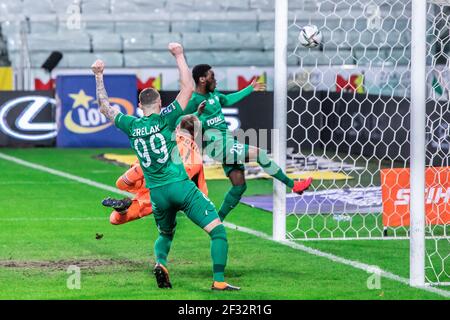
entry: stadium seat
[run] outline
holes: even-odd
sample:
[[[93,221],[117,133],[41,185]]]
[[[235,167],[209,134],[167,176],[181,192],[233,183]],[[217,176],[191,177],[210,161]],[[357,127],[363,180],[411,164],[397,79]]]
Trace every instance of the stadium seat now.
[[[405,34],[406,36],[406,32],[400,32],[396,30],[387,31],[383,30],[378,30],[375,34],[374,42],[377,47],[399,47],[404,46],[409,44],[404,42],[406,38],[401,35]]]
[[[72,51],[91,51],[90,38],[88,34],[81,32],[69,32],[67,33],[60,33],[54,34],[50,33],[34,34],[30,34],[28,37],[28,47],[31,52],[36,51],[51,51],[56,50],[65,52]]]
[[[363,66],[367,65],[376,66],[381,66],[385,64],[386,58],[386,54],[385,50],[381,49],[376,49],[372,50],[368,49],[355,49],[354,52],[355,64]]]
[[[141,52],[128,52],[124,53],[124,57],[125,67],[175,67],[176,65],[175,59],[167,52],[159,51],[145,51]]]
[[[119,0],[111,0],[111,12],[114,14],[133,13],[137,13],[142,14],[161,11],[165,6],[166,1],[162,0],[155,1],[141,0],[131,0],[127,1]]]
[[[321,54],[330,60],[331,65],[352,65],[355,63],[353,55],[351,50],[340,49],[338,50],[325,50],[318,54]]]
[[[239,47],[243,44],[239,39],[239,34],[237,34],[229,32],[224,32],[220,33],[210,33],[208,34],[210,41],[209,49],[214,50],[236,50],[241,48]]]
[[[255,12],[246,11],[248,12],[237,12],[215,13],[204,13],[200,14],[200,32],[225,32],[223,31],[232,32],[257,32],[257,16]]]
[[[289,54],[287,57],[287,65],[290,66],[298,66],[299,64],[299,57],[293,54]]]
[[[182,38],[182,40],[183,46],[189,50],[206,50],[210,49],[210,38],[209,34],[205,33],[183,33]]]
[[[123,50],[126,51],[147,50],[152,46],[152,37],[150,34],[146,33],[133,33],[129,34],[122,34],[123,42]]]
[[[410,20],[405,18],[406,19],[396,19],[395,24],[395,30],[402,31],[409,31],[410,33],[411,29]]]
[[[268,66],[273,65],[274,57],[273,51],[252,51],[242,50],[238,52],[237,57],[233,65],[233,60],[230,65],[245,66]]]
[[[269,31],[263,31],[265,32],[260,32],[260,36],[262,40],[263,44],[263,49],[266,50],[273,50],[274,48],[274,33]]]
[[[102,32],[103,33],[90,33],[92,40],[92,44],[93,50],[94,52],[101,51],[114,51],[119,52],[123,50],[122,41],[122,37],[118,34],[106,34]]]
[[[19,35],[22,28],[27,34],[29,31],[29,26],[27,22],[25,21],[21,21],[13,16],[11,16],[11,20],[5,20],[5,21],[1,23],[1,30],[3,35],[7,37],[12,36]],[[2,17],[5,18],[7,17]]]
[[[218,12],[221,10],[221,6],[219,1],[213,0],[194,0],[194,4],[193,5],[189,10],[194,11],[202,11],[207,12],[205,11],[214,12]]]
[[[166,6],[166,10],[169,12],[177,11],[188,12],[191,10],[194,5],[194,0],[167,0]]]
[[[186,53],[185,53],[188,64],[191,68],[196,65],[199,64],[209,64],[213,66],[217,65],[216,63],[215,56],[210,52],[205,53],[205,51],[201,50],[203,51],[186,51]]]
[[[220,5],[221,5],[222,10],[229,11],[243,11],[250,10],[250,5],[249,0],[225,0],[227,1],[222,1]]]
[[[212,57],[215,66],[232,66],[237,65],[238,61],[239,63],[238,52],[236,51],[218,51],[214,52],[209,52]]]
[[[8,52],[13,53],[17,51],[20,51],[21,47],[21,39],[19,35],[18,34],[14,34],[7,37],[6,41],[7,47]]]
[[[274,31],[275,23],[275,16],[273,12],[260,12],[258,16],[258,31],[269,31],[273,32]]]
[[[313,49],[303,51],[299,51],[298,53],[300,64],[304,66],[327,65],[342,65],[344,64],[349,65],[354,64],[354,60],[351,54],[351,51],[347,51],[343,50],[338,52],[339,51],[317,51]]]
[[[375,39],[375,34],[371,31],[367,30],[359,33],[359,40],[356,44],[357,46],[361,47],[374,47],[376,46]]]
[[[55,13],[54,5],[52,0],[41,0],[37,1],[33,0],[23,0],[22,3],[23,10],[22,13],[28,16],[32,15],[41,14],[48,14]]]
[[[114,21],[110,20],[112,15],[102,13],[104,14],[99,14],[95,15],[91,14],[83,14],[81,17],[81,28],[87,31],[92,31],[97,32],[102,31],[106,34],[113,33],[115,29]]]
[[[315,20],[311,23],[318,25],[316,26],[320,26],[319,29],[323,32],[326,30],[332,31],[340,29],[341,31],[342,29],[341,24],[342,20],[338,18],[333,16],[334,17],[327,17],[324,19],[319,20]]]
[[[166,33],[170,32],[170,13],[150,13],[139,16],[139,20],[136,20],[136,16],[129,16],[128,19],[130,21],[123,21],[128,17],[125,15],[116,17],[116,25],[115,32],[118,33],[154,33],[159,32]]]
[[[358,36],[358,32],[352,35],[348,33],[347,34],[343,31],[339,29],[330,32],[330,31],[326,30],[322,31],[322,45],[325,50],[339,48],[350,49],[359,41]]]
[[[306,7],[311,6],[315,9],[317,4],[317,1],[315,0],[290,0],[289,3],[289,10],[304,9],[306,5]]]
[[[116,22],[116,32],[119,33],[132,32],[134,29],[134,32],[170,32],[170,25],[168,21],[150,21],[148,22]]]
[[[267,52],[259,51],[220,51],[212,52],[213,57],[216,66],[262,66],[273,65],[273,51],[265,51]]]
[[[110,13],[110,0],[83,0],[81,4],[81,12],[84,14],[99,14]]]
[[[50,54],[50,52],[37,52],[30,55],[30,63],[32,68],[41,68],[42,65],[46,60]],[[9,55],[13,68],[14,67],[18,67],[20,63],[20,54],[17,52],[15,52]],[[67,63],[67,59],[63,58],[58,64],[58,68],[63,68],[68,67]]]
[[[263,39],[259,33],[246,32],[238,33],[238,37],[240,44],[237,48],[246,49],[260,50],[264,49],[264,46]]]
[[[11,15],[22,14],[23,12],[23,6],[21,1],[13,0],[2,0],[0,3],[0,13],[3,18],[6,15]]]
[[[273,11],[275,7],[274,2],[276,0],[250,0],[250,8],[253,9],[258,9],[262,11]]]
[[[301,66],[308,66],[325,65],[329,65],[330,63],[329,59],[328,59],[322,55],[314,55],[307,54],[309,55],[300,56],[299,58],[299,62]]]
[[[298,38],[300,31],[299,29],[295,28],[290,28],[288,31],[288,41],[287,45],[288,49],[288,52],[293,51],[297,46],[301,46],[299,43]]]
[[[29,17],[29,21],[30,31],[32,33],[53,33],[58,31],[58,21],[56,15],[33,15]]]
[[[106,66],[109,68],[119,68],[123,67],[123,58],[121,53],[115,52],[96,52],[92,53],[68,53],[64,54],[64,58],[66,61],[68,67],[75,68],[89,68],[96,59],[100,59],[104,61]]]
[[[410,63],[411,57],[411,52],[409,48],[405,48],[401,49],[387,49],[386,52],[386,61],[391,62],[395,65],[395,64],[400,65],[407,65]],[[431,61],[430,60],[431,56],[427,56],[427,64],[429,65]]]
[[[81,1],[79,0],[54,0],[53,3],[54,9],[57,14],[64,14],[77,12],[81,12]]]
[[[195,12],[173,12],[171,15],[171,32],[179,32],[181,33],[186,32],[199,32],[200,26],[198,14]]]
[[[368,26],[368,20],[365,18],[360,18],[353,21],[354,23],[354,29],[357,31],[361,32],[367,30]]]
[[[180,33],[173,32],[171,33],[154,33],[153,36],[153,41],[151,47],[150,45],[150,49],[155,50],[163,50],[167,51],[168,44],[171,42],[176,42],[180,43],[182,42],[182,38]]]

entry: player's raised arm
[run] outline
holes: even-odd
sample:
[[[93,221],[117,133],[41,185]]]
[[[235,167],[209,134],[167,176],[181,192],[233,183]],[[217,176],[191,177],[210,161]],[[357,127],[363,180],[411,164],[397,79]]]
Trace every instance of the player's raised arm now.
[[[225,95],[226,94],[220,94],[221,104],[224,106],[230,106],[240,101],[255,91],[264,91],[266,90],[266,86],[264,83],[260,83],[255,80],[253,80],[253,81],[250,85],[243,89],[237,92]]]
[[[110,121],[114,121],[115,117],[121,112],[110,105],[107,93],[105,88],[103,79],[104,63],[102,60],[96,60],[91,68],[95,76],[96,84],[97,101],[100,109],[100,112],[106,116]]]
[[[190,71],[184,56],[183,48],[181,44],[177,43],[169,43],[168,48],[172,55],[175,57],[179,72],[180,78],[180,91],[176,99],[180,105],[183,110],[185,109],[191,97],[194,90],[194,82]]]

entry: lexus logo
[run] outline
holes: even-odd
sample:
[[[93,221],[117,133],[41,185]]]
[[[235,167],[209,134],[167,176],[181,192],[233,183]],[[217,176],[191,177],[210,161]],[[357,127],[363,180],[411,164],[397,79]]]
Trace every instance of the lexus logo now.
[[[39,114],[43,112],[44,108],[54,108],[56,104],[55,99],[42,96],[26,96],[10,100],[0,108],[0,130],[6,134],[17,139],[31,141],[47,140],[56,137],[57,133],[56,122],[44,122],[34,121],[39,119]]]

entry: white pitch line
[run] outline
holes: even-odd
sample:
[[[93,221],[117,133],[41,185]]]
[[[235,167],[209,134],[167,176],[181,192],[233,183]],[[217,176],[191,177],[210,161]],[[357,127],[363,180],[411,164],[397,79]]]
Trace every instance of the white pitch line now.
[[[96,221],[105,220],[103,221],[109,220],[109,217],[104,216],[106,217],[55,217],[47,218],[43,217],[39,218],[35,218],[31,217],[27,218],[24,217],[20,218],[0,218],[0,221],[11,222],[17,222],[22,221],[26,222],[37,221]]]
[[[328,253],[299,244],[288,240],[284,241],[275,241],[266,233],[235,225],[231,223],[225,222],[224,225],[231,229],[255,236],[265,240],[271,241],[309,254],[327,259],[331,261],[349,266],[370,273],[376,273],[383,277],[409,286],[409,280],[381,269],[377,266],[373,266],[356,261],[347,259]],[[9,161],[31,168],[49,173],[58,176],[69,179],[101,189],[116,193],[133,196],[133,195],[110,186],[77,176],[53,169],[17,158],[1,153],[0,154],[0,158]],[[443,290],[435,287],[425,286],[427,287],[415,287],[418,289],[437,294],[450,299],[450,291]]]
[[[82,183],[101,189],[106,190],[111,192],[128,196],[134,196],[133,194],[123,191],[113,187],[84,178],[67,173],[47,167],[7,155],[0,152],[0,159],[3,159],[9,161],[34,169],[48,173],[68,179],[73,180],[77,182]]]

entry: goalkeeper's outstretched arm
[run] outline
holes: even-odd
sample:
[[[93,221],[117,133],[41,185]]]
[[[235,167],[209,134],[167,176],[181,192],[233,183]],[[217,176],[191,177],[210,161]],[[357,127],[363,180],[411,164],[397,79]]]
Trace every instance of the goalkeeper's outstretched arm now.
[[[175,57],[179,72],[180,78],[180,91],[176,98],[178,102],[183,110],[186,108],[194,90],[194,81],[184,56],[183,48],[181,44],[177,43],[169,43],[168,48],[172,55]]]
[[[100,108],[100,112],[105,115],[105,117],[114,122],[115,117],[121,112],[110,105],[108,96],[105,88],[103,79],[104,63],[102,60],[96,60],[92,66],[91,65],[92,70],[95,75],[96,85],[97,101]]]
[[[225,95],[226,94],[221,94],[220,97],[222,106],[230,106],[240,101],[255,91],[265,91],[266,89],[266,85],[262,83],[258,83],[255,79],[250,85],[243,89],[237,92]]]

